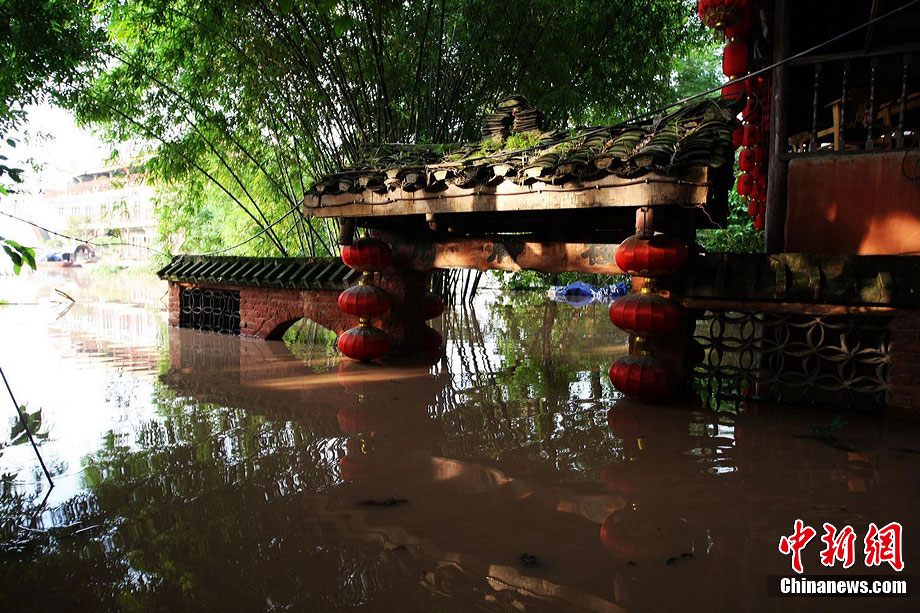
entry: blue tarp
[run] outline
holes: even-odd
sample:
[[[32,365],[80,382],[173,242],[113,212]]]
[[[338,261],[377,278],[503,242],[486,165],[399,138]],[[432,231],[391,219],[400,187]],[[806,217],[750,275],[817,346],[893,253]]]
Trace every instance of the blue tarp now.
[[[551,287],[548,293],[552,299],[574,306],[584,306],[593,302],[600,302],[609,303],[629,292],[625,282],[619,282],[609,286],[598,288],[584,282],[574,282],[566,286]]]

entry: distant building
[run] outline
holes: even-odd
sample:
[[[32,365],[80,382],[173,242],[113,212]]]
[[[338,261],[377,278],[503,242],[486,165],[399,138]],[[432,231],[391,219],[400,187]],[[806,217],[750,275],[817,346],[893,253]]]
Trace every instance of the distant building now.
[[[64,188],[31,195],[22,195],[12,201],[14,213],[49,229],[88,240],[96,244],[119,243],[99,250],[100,257],[114,256],[121,259],[142,260],[149,256],[149,247],[154,239],[157,221],[154,209],[154,188],[146,184],[146,174],[130,168],[96,170],[75,176]],[[45,242],[59,238],[40,229],[34,228],[38,241]],[[73,252],[79,244],[75,241],[66,241],[63,249]]]

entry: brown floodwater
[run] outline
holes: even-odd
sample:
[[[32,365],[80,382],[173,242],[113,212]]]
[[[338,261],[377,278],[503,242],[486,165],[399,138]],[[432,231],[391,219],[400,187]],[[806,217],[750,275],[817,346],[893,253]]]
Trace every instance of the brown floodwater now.
[[[450,311],[433,323],[448,339],[444,355],[383,365],[353,364],[334,353],[334,336],[309,324],[300,325],[282,342],[265,342],[166,327],[164,283],[138,275],[104,275],[81,271],[0,279],[0,299],[20,303],[0,307],[0,363],[39,436],[40,448],[56,482],[50,490],[6,396],[0,411],[0,609],[7,610],[470,610],[844,610],[917,608],[914,598],[781,598],[768,596],[769,576],[791,575],[790,559],[777,548],[799,518],[819,532],[801,554],[806,574],[896,575],[889,565],[865,567],[862,540],[870,524],[902,523],[904,575],[920,574],[920,439],[917,427],[868,415],[804,408],[722,404],[714,411],[695,398],[668,406],[644,405],[623,397],[611,387],[606,370],[626,349],[626,337],[609,323],[604,304],[575,309],[534,294],[481,293],[473,308]],[[824,522],[856,530],[856,565],[824,569],[819,559]],[[809,435],[839,415],[846,423],[824,441]],[[66,312],[56,288],[77,299]]]

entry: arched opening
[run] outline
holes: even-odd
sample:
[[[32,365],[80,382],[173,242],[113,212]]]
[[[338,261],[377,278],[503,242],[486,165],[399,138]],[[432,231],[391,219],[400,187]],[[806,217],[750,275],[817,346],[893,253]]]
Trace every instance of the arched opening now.
[[[291,353],[300,359],[307,359],[312,357],[329,355],[336,352],[337,336],[335,332],[326,328],[309,318],[300,318],[286,323],[286,327],[283,332],[278,338],[284,341]]]

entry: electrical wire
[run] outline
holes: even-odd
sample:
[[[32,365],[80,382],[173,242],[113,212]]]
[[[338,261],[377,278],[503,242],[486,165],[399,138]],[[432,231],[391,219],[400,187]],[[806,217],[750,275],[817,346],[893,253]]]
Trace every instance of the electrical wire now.
[[[64,233],[52,230],[37,223],[4,211],[0,211],[0,214],[34,227],[49,234],[77,242],[91,247],[95,250],[104,251],[104,247],[119,246],[130,246],[148,250],[161,255],[169,255],[152,247],[141,245],[135,245],[123,242],[109,243],[102,245],[92,242],[92,240],[83,239]]]
[[[672,108],[703,97],[722,90],[726,83],[675,101],[658,108],[629,118],[614,124],[595,127],[575,135],[525,148],[478,157],[477,160],[497,160],[537,150],[545,149],[550,146],[581,139],[606,131],[626,126],[659,114]],[[911,0],[910,2],[886,13],[871,19],[840,34],[793,55],[782,59],[746,75],[733,80],[732,84],[746,81],[812,53],[876,23],[908,9],[918,4],[920,0]]]
[[[191,254],[189,255],[203,255],[201,256],[214,255],[224,253],[244,245],[254,240],[282,221],[300,208],[300,203],[297,203],[287,212],[284,215],[268,225],[262,228],[259,232],[240,242],[228,247],[221,249],[203,253]]]

